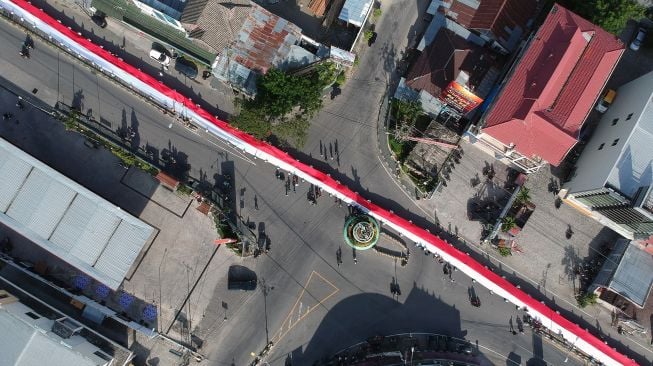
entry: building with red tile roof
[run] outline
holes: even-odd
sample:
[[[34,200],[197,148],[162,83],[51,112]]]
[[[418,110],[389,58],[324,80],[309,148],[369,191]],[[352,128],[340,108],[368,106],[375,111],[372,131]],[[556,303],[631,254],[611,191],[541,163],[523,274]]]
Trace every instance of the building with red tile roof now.
[[[477,31],[489,38],[496,41],[508,51],[514,50],[523,36],[530,27],[538,8],[538,0],[441,0],[441,9],[445,15],[468,29]]]
[[[421,93],[427,93],[434,98],[438,99],[440,104],[447,104],[446,95],[450,92],[452,87],[463,88],[470,99],[476,101],[482,101],[496,81],[499,72],[497,68],[497,55],[488,48],[480,46],[467,40],[449,29],[442,27],[432,41],[421,53],[409,70],[405,80],[405,85],[415,91]],[[462,113],[470,112],[462,107],[455,105],[450,106]]]
[[[546,163],[558,166],[576,143],[583,125],[624,51],[624,45],[618,38],[556,3],[515,67],[494,103],[481,121],[481,128],[476,137],[487,147],[491,148],[498,157],[506,159],[526,172],[533,172]]]

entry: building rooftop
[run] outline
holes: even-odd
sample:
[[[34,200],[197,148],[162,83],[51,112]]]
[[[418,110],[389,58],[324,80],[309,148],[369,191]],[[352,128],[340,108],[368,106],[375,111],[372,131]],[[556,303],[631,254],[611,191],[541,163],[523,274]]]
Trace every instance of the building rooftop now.
[[[114,290],[118,288],[143,247],[151,240],[155,230],[149,225],[127,213],[6,141],[0,138],[0,222],[27,238],[32,242]]]
[[[148,34],[178,50],[207,66],[212,64],[215,59],[216,54],[195,43],[187,37],[187,34],[181,30],[173,26],[169,19],[156,18],[145,13],[134,2],[126,0],[92,0],[92,6],[110,16],[126,23]]]
[[[489,30],[494,34],[498,41],[511,50],[523,35],[525,31],[529,26],[530,20],[534,17],[537,7],[537,0],[442,0],[443,5],[441,8],[447,16],[469,29],[474,29]]]
[[[224,48],[235,42],[238,38],[238,34],[252,9],[252,2],[248,0],[189,0],[181,15],[180,20],[189,32],[190,37],[200,40],[210,47],[216,52],[222,52]]]
[[[419,91],[424,90],[433,96],[438,97],[441,93],[452,81],[456,81],[461,71],[466,72],[469,77],[468,83],[461,83],[473,90],[481,81],[485,73],[491,65],[489,52],[476,44],[467,41],[449,29],[441,28],[432,43],[425,48],[410,69],[406,78],[406,85],[415,90]]]
[[[539,157],[555,166],[559,165],[577,141],[580,130],[624,50],[624,45],[619,39],[556,3],[533,39],[486,117],[483,131],[506,145],[514,144],[515,150],[530,158]]]
[[[2,356],[2,365],[23,366],[38,366],[46,364],[53,366],[66,366],[70,365],[83,366],[89,366],[108,365],[113,358],[90,343],[84,338],[76,334],[69,334],[56,330],[56,326],[65,327],[54,321],[37,314],[30,308],[19,302],[14,302],[0,306],[0,352]]]
[[[156,9],[177,20],[179,19],[185,7],[190,1],[184,0],[136,0],[144,3],[153,8]]]
[[[653,256],[640,248],[638,245],[631,243],[626,239],[621,238],[617,241],[611,253],[595,279],[593,284],[604,286],[639,306],[643,307],[649,295],[653,282]]]
[[[265,74],[268,69],[281,63],[291,50],[291,46],[297,44],[301,38],[301,28],[257,5],[254,3],[237,37],[237,41],[229,50],[234,53],[233,59],[247,68]]]
[[[265,74],[271,67],[281,67],[285,64],[295,64],[301,60],[292,58],[300,54],[300,50],[293,50],[294,46],[300,43],[302,36],[301,29],[293,23],[273,14],[256,4],[251,3],[251,7],[234,41],[221,52],[213,66],[213,73],[218,79],[229,82],[251,94],[255,94],[256,88],[255,83],[257,74]]]
[[[341,11],[339,15],[339,19],[348,23],[356,26],[361,27],[370,8],[373,4],[373,0],[346,0]]]
[[[653,96],[653,89],[646,90],[649,98],[645,98],[646,104],[642,112],[634,111],[637,119],[628,138],[624,143],[621,154],[609,174],[607,180],[607,184],[621,192],[627,197],[632,198],[640,187],[652,186],[653,180],[653,141],[653,103],[650,101]],[[653,82],[653,73],[643,76]]]

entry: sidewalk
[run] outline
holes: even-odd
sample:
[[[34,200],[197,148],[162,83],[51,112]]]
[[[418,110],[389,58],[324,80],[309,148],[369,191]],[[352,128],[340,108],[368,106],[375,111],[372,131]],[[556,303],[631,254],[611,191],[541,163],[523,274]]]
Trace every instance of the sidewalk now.
[[[135,66],[151,75],[156,76],[167,85],[190,98],[206,110],[222,119],[226,120],[234,111],[234,95],[230,88],[219,82],[215,81],[211,83],[213,77],[203,80],[201,76],[203,70],[199,67],[199,74],[196,80],[189,79],[175,70],[172,64],[169,70],[163,70],[160,64],[149,58],[149,52],[153,43],[158,41],[148,35],[113,18],[107,18],[107,28],[101,28],[94,23],[84,9],[73,0],[58,0],[54,1],[34,0],[33,4],[41,8],[47,13],[73,29],[81,32],[83,36],[107,50],[117,55],[130,64]],[[215,85],[218,89],[214,89],[210,86]]]

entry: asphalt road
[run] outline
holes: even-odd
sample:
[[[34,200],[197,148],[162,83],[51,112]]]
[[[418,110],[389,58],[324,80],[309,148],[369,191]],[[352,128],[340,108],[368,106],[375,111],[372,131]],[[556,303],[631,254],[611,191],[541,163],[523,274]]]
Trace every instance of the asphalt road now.
[[[479,344],[481,352],[494,364],[545,364],[561,364],[568,351],[555,348],[529,332],[512,336],[509,321],[517,328],[518,310],[478,286],[474,288],[484,304],[480,309],[471,307],[468,295],[473,282],[458,272],[454,274],[455,283],[443,275],[441,265],[421,253],[413,253],[408,266],[403,269],[390,259],[370,252],[358,253],[358,265],[354,263],[341,238],[342,227],[348,208],[336,206],[329,197],[322,197],[316,207],[306,201],[307,186],[303,183],[286,197],[283,184],[274,178],[274,168],[259,161],[252,161],[202,133],[194,134],[162,115],[156,108],[37,40],[30,60],[21,59],[17,54],[25,33],[4,22],[0,22],[0,74],[29,91],[37,89],[36,96],[52,106],[57,100],[78,105],[114,130],[126,125],[138,132],[134,143],[177,152],[177,163],[188,162],[192,176],[213,182],[218,173],[234,171],[237,197],[242,192],[243,207],[235,207],[243,217],[249,217],[271,240],[272,252],[257,259],[244,259],[242,264],[254,269],[265,284],[245,295],[239,304],[229,306],[229,319],[223,322],[223,310],[217,306],[207,311],[195,332],[205,338],[203,350],[212,364],[246,364],[251,358],[250,353],[260,351],[269,338],[277,344],[269,356],[272,365],[282,364],[290,353],[295,364],[306,364],[372,335],[416,331],[440,333],[463,337]],[[338,143],[341,168],[328,157],[328,163],[350,182],[359,182],[362,193],[396,212],[417,210],[381,167],[375,153],[374,114],[385,86],[382,81],[392,68],[398,42],[380,33],[377,45],[365,54],[358,74],[333,104],[328,104],[314,125],[304,157],[314,156],[315,142]],[[408,0],[391,5],[406,10],[405,19],[391,18],[393,25],[413,24],[418,9],[411,9]],[[403,294],[394,299],[389,289],[394,277]],[[223,287],[213,294],[217,302],[231,296]],[[338,267],[335,254],[339,246],[343,247],[344,263]],[[22,128],[39,128],[37,119],[21,122]],[[388,28],[388,36],[396,37],[406,29]],[[347,133],[344,126],[353,123],[359,126],[354,133]],[[380,75],[375,72],[381,64],[385,70]],[[254,195],[260,209],[254,210]],[[336,114],[341,118],[328,118]]]

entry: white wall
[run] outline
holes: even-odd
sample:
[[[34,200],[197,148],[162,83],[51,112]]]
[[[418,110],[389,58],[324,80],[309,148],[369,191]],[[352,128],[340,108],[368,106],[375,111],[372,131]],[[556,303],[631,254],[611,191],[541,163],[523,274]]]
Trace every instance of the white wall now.
[[[570,194],[596,189],[604,187],[609,175],[625,147],[636,124],[645,108],[650,101],[653,90],[653,71],[620,87],[617,91],[617,95],[612,105],[601,118],[599,124],[576,164],[577,168],[571,180],[563,187],[568,189]],[[616,145],[612,147],[612,143],[617,139],[619,139]],[[627,118],[630,113],[634,113],[628,121]],[[617,119],[615,126],[612,122]],[[598,149],[603,144],[602,150]]]

